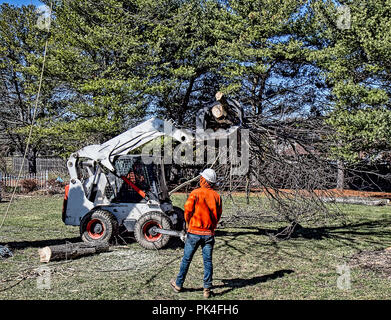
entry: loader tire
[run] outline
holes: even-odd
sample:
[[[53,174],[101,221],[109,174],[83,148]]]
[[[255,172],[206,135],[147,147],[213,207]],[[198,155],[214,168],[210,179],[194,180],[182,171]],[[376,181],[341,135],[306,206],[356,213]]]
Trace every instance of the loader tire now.
[[[185,230],[186,226],[184,215],[184,210],[183,210],[180,208],[175,206],[173,207],[175,214],[176,212],[177,218],[177,222],[175,226],[175,230],[176,230],[180,231]]]
[[[89,243],[98,242],[112,242],[115,238],[118,233],[119,226],[117,220],[113,214],[109,212],[104,210],[99,209],[87,214],[82,220],[80,224],[80,232],[82,240]]]
[[[150,230],[155,226],[162,229],[172,229],[171,221],[167,215],[161,212],[151,212],[145,214],[139,218],[135,225],[134,231],[134,235],[137,241],[143,248],[148,249],[160,249],[167,245],[167,244],[171,236],[158,233],[154,235]]]

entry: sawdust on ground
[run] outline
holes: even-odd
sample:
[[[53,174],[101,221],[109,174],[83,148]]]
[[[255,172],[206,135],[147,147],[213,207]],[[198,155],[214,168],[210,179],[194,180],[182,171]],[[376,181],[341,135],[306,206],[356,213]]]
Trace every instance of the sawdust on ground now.
[[[350,260],[349,266],[354,267],[359,267],[365,269],[367,269],[378,272],[390,279],[391,279],[391,247],[379,250],[368,250],[359,252],[353,255]]]

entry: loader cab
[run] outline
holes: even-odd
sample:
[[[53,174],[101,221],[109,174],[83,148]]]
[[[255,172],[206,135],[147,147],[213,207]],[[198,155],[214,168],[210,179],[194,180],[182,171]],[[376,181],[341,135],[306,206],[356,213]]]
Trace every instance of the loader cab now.
[[[161,160],[153,157],[152,156],[147,158],[145,156],[137,155],[123,155],[114,159],[114,165],[117,175],[125,177],[140,189],[148,194],[152,199],[161,203],[170,201],[166,184],[164,166]],[[145,202],[146,200],[129,185],[119,178],[109,174],[108,178],[110,183],[106,185],[105,192],[106,198],[109,199],[111,203],[132,203]]]

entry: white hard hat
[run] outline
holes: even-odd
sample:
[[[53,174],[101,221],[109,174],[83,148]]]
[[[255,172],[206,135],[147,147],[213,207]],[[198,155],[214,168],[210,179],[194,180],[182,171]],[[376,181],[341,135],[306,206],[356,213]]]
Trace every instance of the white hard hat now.
[[[209,182],[213,184],[217,182],[217,177],[216,173],[213,169],[207,168],[209,169],[206,169],[201,172],[201,176],[203,177]]]

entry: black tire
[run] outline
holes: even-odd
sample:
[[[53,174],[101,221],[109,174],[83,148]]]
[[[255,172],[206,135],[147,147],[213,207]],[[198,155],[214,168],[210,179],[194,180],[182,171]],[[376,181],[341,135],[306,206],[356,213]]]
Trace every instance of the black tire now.
[[[174,206],[173,209],[175,213],[177,216],[177,222],[175,226],[175,230],[176,230],[180,231],[185,230],[186,226],[184,215],[184,210],[181,209],[181,208]]]
[[[82,240],[89,243],[98,242],[112,242],[118,234],[118,222],[114,215],[110,212],[103,210],[99,209],[87,214],[82,220],[80,224],[80,232]]]
[[[152,227],[156,226],[156,227],[164,229],[172,229],[171,221],[167,215],[161,212],[151,212],[145,214],[139,218],[135,225],[134,231],[134,235],[137,241],[143,248],[148,249],[160,249],[167,245],[168,241],[170,240],[170,236],[158,233],[159,234],[154,234],[150,232]]]

